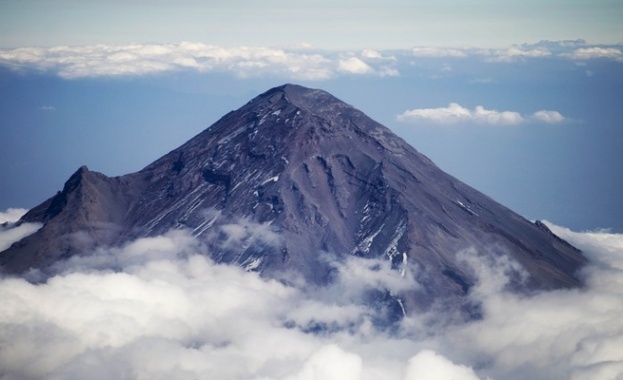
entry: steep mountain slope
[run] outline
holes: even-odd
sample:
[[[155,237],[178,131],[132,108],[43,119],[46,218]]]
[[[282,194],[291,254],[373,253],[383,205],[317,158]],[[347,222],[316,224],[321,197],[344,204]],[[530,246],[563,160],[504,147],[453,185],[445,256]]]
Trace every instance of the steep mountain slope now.
[[[534,224],[445,173],[388,129],[325,92],[292,85],[285,85],[270,90],[230,113],[188,142],[136,173],[112,179],[82,167],[67,181],[64,190],[23,216],[22,222],[42,222],[43,228],[0,254],[0,264],[10,273],[22,273],[30,268],[46,268],[58,260],[77,254],[86,254],[98,245],[119,245],[138,237],[162,234],[171,229],[186,229],[205,242],[213,258],[220,262],[235,263],[268,276],[285,279],[295,273],[310,283],[325,284],[333,278],[331,260],[342,260],[350,255],[390,260],[398,275],[411,269],[423,287],[400,298],[401,307],[409,310],[425,308],[440,299],[459,305],[476,279],[457,254],[463,250],[489,257],[507,255],[522,265],[529,275],[527,281],[517,277],[512,285],[518,290],[543,289],[579,286],[575,273],[585,261],[580,252],[555,236],[541,223]]]

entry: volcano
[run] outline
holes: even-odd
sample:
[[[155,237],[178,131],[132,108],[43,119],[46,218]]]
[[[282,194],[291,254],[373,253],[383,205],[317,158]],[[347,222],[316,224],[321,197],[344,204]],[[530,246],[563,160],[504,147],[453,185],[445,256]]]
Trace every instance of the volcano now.
[[[441,300],[460,306],[477,279],[462,260],[466,254],[493,258],[506,257],[520,265],[526,275],[514,278],[510,285],[516,292],[581,286],[577,273],[586,260],[580,251],[554,235],[542,222],[533,223],[439,169],[435,164],[385,127],[325,91],[288,84],[268,90],[235,111],[229,113],[195,137],[138,172],[111,178],[82,166],[67,181],[62,191],[29,211],[18,223],[42,223],[42,229],[18,242],[0,254],[0,262],[3,272],[20,276],[33,271],[44,273],[56,263],[78,255],[88,255],[101,246],[120,246],[141,237],[156,236],[178,228],[187,231],[205,244],[205,252],[217,262],[233,264],[286,282],[294,273],[303,283],[318,286],[332,282],[332,260],[344,260],[351,256],[389,261],[397,276],[412,270],[422,287],[400,297],[401,311],[423,310]]]

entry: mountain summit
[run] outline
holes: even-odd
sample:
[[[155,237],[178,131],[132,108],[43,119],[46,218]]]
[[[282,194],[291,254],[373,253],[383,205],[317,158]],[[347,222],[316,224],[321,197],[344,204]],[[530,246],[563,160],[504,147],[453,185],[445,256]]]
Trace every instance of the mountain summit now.
[[[528,276],[513,282],[515,290],[548,289],[579,286],[576,273],[585,260],[580,252],[550,232],[541,222],[532,223],[446,173],[389,130],[356,109],[323,91],[287,84],[265,92],[237,110],[227,114],[209,128],[140,171],[113,179],[82,166],[56,195],[29,211],[20,222],[40,222],[44,227],[0,254],[0,263],[6,272],[20,274],[32,268],[44,271],[58,261],[77,255],[87,255],[99,246],[120,245],[140,237],[161,235],[172,229],[185,229],[205,243],[206,249],[215,261],[235,264],[285,281],[284,273],[296,274],[310,284],[321,285],[332,281],[331,257],[338,261],[350,256],[388,259],[398,275],[412,269],[422,288],[401,298],[401,309],[422,309],[443,298],[460,303],[477,279],[461,259],[466,253],[491,257],[507,256],[522,266]]]

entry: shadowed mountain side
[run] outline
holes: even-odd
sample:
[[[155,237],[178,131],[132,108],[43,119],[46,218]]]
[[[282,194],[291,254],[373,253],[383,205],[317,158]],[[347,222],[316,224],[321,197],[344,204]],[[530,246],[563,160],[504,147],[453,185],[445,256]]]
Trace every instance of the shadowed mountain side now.
[[[517,290],[548,289],[579,286],[576,273],[585,261],[580,252],[551,233],[543,224],[530,222],[444,172],[385,127],[327,93],[294,85],[285,85],[270,90],[228,114],[200,134],[135,174],[112,178],[82,168],[68,180],[63,191],[26,214],[21,222],[43,222],[45,227],[0,254],[0,262],[6,271],[13,273],[49,266],[59,259],[88,252],[98,245],[119,245],[139,237],[162,234],[171,229],[185,228],[204,242],[215,261],[233,263],[285,281],[294,272],[310,283],[325,284],[333,278],[331,260],[342,260],[350,255],[390,260],[398,275],[410,270],[423,287],[400,297],[400,307],[409,310],[425,308],[441,299],[459,305],[477,278],[456,253],[466,250],[491,258],[506,255],[520,263],[530,276],[525,282],[517,275],[510,285]]]

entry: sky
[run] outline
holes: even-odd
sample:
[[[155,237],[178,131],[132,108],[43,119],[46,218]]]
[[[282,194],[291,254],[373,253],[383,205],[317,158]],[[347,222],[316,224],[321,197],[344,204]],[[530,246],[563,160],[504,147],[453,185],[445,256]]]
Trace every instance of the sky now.
[[[371,264],[355,260],[336,265],[341,279],[325,291],[291,288],[230,267],[216,265],[200,254],[200,244],[182,232],[132,242],[126,246],[94,252],[91,259],[61,262],[50,280],[39,285],[12,278],[0,278],[0,367],[12,378],[106,378],[114,369],[115,377],[178,378],[285,379],[425,379],[429,378],[486,379],[619,378],[623,372],[622,337],[623,177],[623,3],[617,0],[495,1],[256,1],[132,0],[128,1],[5,0],[0,3],[0,248],[36,231],[39,225],[11,225],[27,210],[54,195],[81,165],[114,177],[136,171],[190,139],[227,113],[272,87],[289,82],[326,90],[387,126],[446,171],[527,218],[547,220],[553,231],[582,249],[592,262],[583,273],[586,289],[541,293],[523,298],[503,292],[505,264],[465,261],[482,279],[470,296],[485,306],[484,320],[459,326],[434,313],[405,319],[397,336],[370,327],[375,312],[362,306],[356,290],[335,304],[335,295],[373,285],[398,286],[390,273],[371,271]],[[336,327],[332,333],[316,336],[305,331],[319,321]],[[112,273],[105,268],[112,262],[122,270]]]
[[[4,0],[0,6],[0,45],[5,47],[132,43],[137,42],[160,42],[203,41],[229,47],[240,46],[285,46],[305,43],[328,49],[395,48],[408,48],[414,45],[500,47],[543,39],[560,40],[583,38],[595,43],[621,43],[623,39],[620,23],[623,9],[618,0],[530,0],[519,2],[508,0],[390,0],[294,1],[276,0],[256,1],[144,0],[114,1],[102,0]]]

